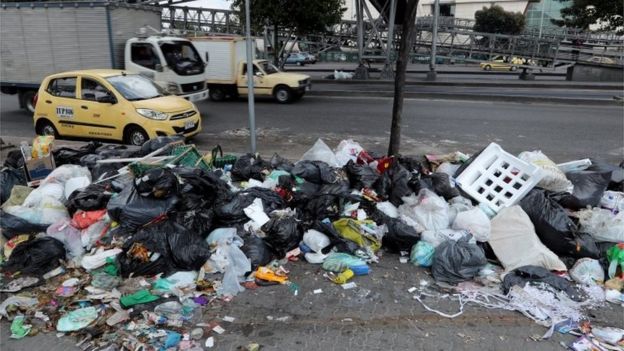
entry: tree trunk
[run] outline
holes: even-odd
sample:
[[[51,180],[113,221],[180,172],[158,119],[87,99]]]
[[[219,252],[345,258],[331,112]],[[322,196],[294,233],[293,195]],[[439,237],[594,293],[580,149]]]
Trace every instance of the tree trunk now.
[[[418,0],[405,0],[406,3],[399,49],[399,53],[396,64],[396,72],[394,88],[394,95],[392,117],[388,155],[398,155],[400,149],[401,129],[406,70],[407,65],[409,61],[409,54],[412,48],[414,31]]]
[[[279,65],[278,59],[279,45],[278,41],[279,37],[278,36],[278,27],[277,23],[274,23],[273,28],[273,47],[274,61],[274,65],[277,66]]]

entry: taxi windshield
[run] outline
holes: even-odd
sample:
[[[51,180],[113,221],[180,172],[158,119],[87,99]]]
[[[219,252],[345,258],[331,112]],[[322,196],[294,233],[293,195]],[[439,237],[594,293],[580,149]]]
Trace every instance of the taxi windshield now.
[[[166,95],[166,92],[152,81],[139,75],[134,74],[132,75],[122,75],[109,77],[107,80],[126,100],[133,101],[144,100],[159,97]]]

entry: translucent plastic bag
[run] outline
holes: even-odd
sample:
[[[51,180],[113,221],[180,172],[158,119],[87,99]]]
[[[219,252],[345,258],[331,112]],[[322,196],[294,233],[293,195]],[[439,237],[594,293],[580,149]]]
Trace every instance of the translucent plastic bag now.
[[[351,160],[356,161],[359,153],[364,150],[359,143],[355,142],[351,139],[346,140],[342,140],[336,148],[335,151],[335,156],[339,166],[341,167],[347,164]]]
[[[62,185],[57,183],[49,183],[39,187],[31,192],[26,198],[22,204],[22,206],[31,207],[35,207],[39,206],[44,197],[50,197],[60,201],[64,201],[64,189]]]
[[[599,261],[594,259],[587,258],[579,259],[569,271],[570,277],[575,281],[582,284],[588,285],[592,285],[604,282],[605,276],[604,271]]]
[[[399,213],[402,219],[406,217],[419,224],[425,230],[437,230],[449,228],[449,207],[446,201],[430,190],[422,188],[416,197],[412,196],[403,198],[404,204],[399,207]]]
[[[556,164],[540,151],[526,152],[522,152],[518,157],[522,160],[530,163],[541,168],[544,175],[537,186],[549,190],[556,192],[566,192],[571,193],[573,190],[573,186],[572,182],[568,180],[563,172],[558,168]]]
[[[313,251],[320,254],[323,249],[330,245],[330,239],[324,234],[314,229],[310,229],[304,233],[303,238],[303,242]]]
[[[472,242],[475,243],[474,237],[472,239],[470,233],[464,230],[444,229],[435,231],[431,230],[425,231],[421,233],[421,239],[426,242],[432,245],[434,248],[438,246],[442,243],[450,240],[457,241],[465,237],[471,238]]]
[[[6,212],[34,224],[42,224],[49,225],[64,219],[69,219],[69,215],[65,207],[61,202],[54,198],[49,196],[44,196],[41,200],[37,207],[16,206],[12,206],[5,208]]]
[[[51,183],[56,183],[64,185],[70,179],[76,177],[86,177],[91,181],[91,174],[88,168],[76,165],[68,164],[57,167],[39,184],[42,186]]]
[[[490,237],[491,227],[490,220],[485,213],[478,208],[474,208],[470,210],[458,213],[452,225],[452,229],[461,230],[465,230],[471,233],[477,241],[483,242],[487,242]]]
[[[83,255],[85,251],[82,244],[80,231],[70,225],[70,221],[66,220],[62,220],[51,225],[47,229],[46,234],[51,237],[55,238],[63,243],[67,252],[67,256],[72,259],[77,258]]]
[[[222,295],[229,296],[234,296],[245,290],[239,283],[244,280],[244,274],[251,271],[251,263],[240,248],[243,244],[243,240],[237,235],[235,228],[223,228],[213,231],[206,240],[211,246],[216,245],[216,249],[209,259],[217,270],[224,273],[223,281],[217,292]]]
[[[333,167],[339,167],[341,166],[338,161],[335,154],[323,140],[319,138],[311,148],[302,155],[301,161],[305,160],[314,161],[322,161],[328,164]]]
[[[596,241],[611,242],[624,242],[624,212],[619,212],[618,214],[614,214],[609,210],[597,208],[583,210],[578,212],[579,222],[583,231],[589,233]]]

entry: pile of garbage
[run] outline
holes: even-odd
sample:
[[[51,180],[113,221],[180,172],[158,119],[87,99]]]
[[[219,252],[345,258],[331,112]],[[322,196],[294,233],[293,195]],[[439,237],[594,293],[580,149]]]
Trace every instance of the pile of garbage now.
[[[93,347],[136,349],[140,344],[155,349],[201,349],[212,346],[224,330],[218,324],[202,322],[202,310],[216,299],[228,301],[246,289],[278,283],[298,295],[300,286],[289,280],[288,261],[300,259],[321,267],[329,284],[338,284],[347,289],[356,285],[357,276],[371,274],[383,252],[398,253],[402,260],[428,269],[438,285],[456,291],[449,297],[459,301],[461,310],[451,316],[427,306],[423,299],[433,287],[423,285],[409,291],[427,310],[452,318],[462,313],[465,303],[518,311],[549,329],[546,338],[555,330],[581,336],[570,348],[586,351],[597,345],[624,346],[624,330],[587,325],[584,307],[624,303],[624,163],[617,166],[594,160],[581,160],[557,165],[539,151],[524,152],[515,158],[494,144],[472,157],[459,152],[417,158],[376,156],[352,140],[342,141],[334,151],[320,140],[295,163],[274,154],[269,160],[250,153],[239,157],[213,155],[189,161],[193,148],[180,153],[166,153],[180,142],[169,138],[152,139],[139,150],[128,150],[125,146],[90,143],[79,149],[62,148],[52,151],[56,167],[35,188],[27,186],[22,153],[10,153],[0,174],[2,261],[0,317],[11,321],[12,338],[21,338],[39,331],[81,335]]]

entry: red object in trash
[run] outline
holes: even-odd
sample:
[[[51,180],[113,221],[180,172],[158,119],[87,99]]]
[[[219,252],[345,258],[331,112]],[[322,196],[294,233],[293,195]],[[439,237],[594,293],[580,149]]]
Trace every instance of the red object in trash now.
[[[382,174],[389,169],[392,165],[394,161],[394,157],[390,156],[391,157],[386,156],[377,160],[378,162],[377,168],[378,172]]]
[[[356,163],[361,165],[366,164],[368,164],[374,161],[374,158],[364,150],[362,150],[357,156],[357,158]]]

